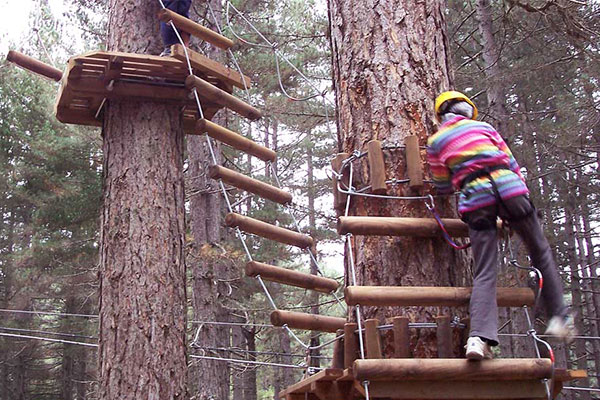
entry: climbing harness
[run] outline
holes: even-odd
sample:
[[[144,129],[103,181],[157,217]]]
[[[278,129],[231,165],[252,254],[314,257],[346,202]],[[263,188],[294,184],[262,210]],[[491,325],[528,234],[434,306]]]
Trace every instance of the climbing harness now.
[[[457,245],[451,237],[447,231],[436,209],[434,199],[432,195],[428,195],[429,202],[425,202],[426,207],[432,214],[442,232],[442,234],[446,242],[452,247],[457,250],[464,250],[472,246],[470,242],[463,245]]]

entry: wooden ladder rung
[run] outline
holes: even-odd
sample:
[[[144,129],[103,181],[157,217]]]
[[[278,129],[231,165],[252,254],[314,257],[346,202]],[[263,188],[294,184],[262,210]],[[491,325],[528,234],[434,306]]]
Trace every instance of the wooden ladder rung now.
[[[259,275],[266,280],[325,293],[329,293],[337,289],[339,285],[337,281],[327,278],[275,266],[254,261],[246,263],[245,271],[246,275],[252,277]]]
[[[260,236],[268,239],[302,248],[310,248],[314,242],[312,237],[287,229],[275,226],[271,224],[235,213],[228,213],[225,219],[225,224],[229,227],[239,227],[242,231]]]
[[[353,365],[353,375],[356,380],[362,381],[424,380],[447,381],[458,381],[462,380],[475,381],[502,381],[523,380],[544,379],[552,377],[553,364],[550,359],[542,358],[498,359],[474,362],[466,359],[405,359],[374,359],[356,360]]]
[[[194,75],[189,75],[185,81],[186,87],[189,89],[196,88],[203,97],[218,104],[228,108],[251,120],[256,120],[262,117],[261,112],[257,109],[229,93]]]
[[[271,185],[247,176],[227,168],[217,165],[213,165],[209,167],[208,175],[213,179],[220,179],[230,185],[281,204],[286,204],[292,202],[292,195],[285,191]]]
[[[212,122],[206,119],[199,119],[196,125],[196,134],[207,133],[210,137],[227,144],[239,150],[252,155],[264,161],[269,161],[274,162],[277,156],[274,151],[228,129]]]
[[[230,39],[225,37],[216,32],[201,25],[187,18],[168,9],[161,9],[158,14],[159,20],[166,23],[172,21],[177,28],[192,35],[208,42],[222,49],[226,50],[232,47],[235,43]]]
[[[379,306],[464,306],[469,304],[472,291],[472,287],[404,287],[382,286],[353,286],[345,288],[345,300],[348,305]],[[497,291],[497,302],[499,307],[512,307],[533,306],[535,302],[535,293],[529,288],[505,288],[499,287]]]
[[[235,71],[218,62],[211,59],[199,53],[187,48],[187,51],[192,67],[193,68],[206,74],[215,76],[232,85],[242,89],[250,88],[252,79]],[[176,44],[171,47],[171,56],[185,63],[187,62],[184,47],[180,44]]]
[[[295,329],[301,329],[314,331],[335,333],[339,329],[343,329],[346,322],[345,318],[327,316],[280,310],[276,310],[270,313],[270,318],[272,325],[280,327],[286,325],[290,328]]]
[[[351,233],[357,235],[392,236],[433,237],[440,237],[442,232],[434,218],[385,217],[355,216],[350,216],[346,217],[339,217],[337,230],[340,235]],[[442,219],[443,224],[450,235],[456,237],[468,237],[468,228],[466,224],[459,219]],[[500,220],[497,226],[501,226]]]
[[[534,400],[547,400],[545,384],[541,380],[529,379],[530,380],[500,381],[439,381],[435,380],[421,381],[372,381],[369,385],[370,395],[374,398],[387,398],[412,400],[417,399],[424,400],[428,399],[435,400],[506,400],[511,399]]]
[[[40,75],[55,81],[59,81],[62,79],[63,73],[62,71],[38,60],[16,51],[10,50],[7,55],[7,61],[11,62],[23,68]]]

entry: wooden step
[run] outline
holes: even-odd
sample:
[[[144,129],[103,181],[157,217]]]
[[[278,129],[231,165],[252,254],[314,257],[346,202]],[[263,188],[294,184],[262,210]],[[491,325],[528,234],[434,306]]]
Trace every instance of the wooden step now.
[[[275,226],[265,222],[235,213],[228,213],[225,219],[226,226],[231,227],[239,227],[242,231],[253,234],[282,243],[304,248],[308,248],[312,246],[314,241],[313,241],[312,237],[287,229]]]
[[[531,380],[501,381],[439,381],[435,380],[423,381],[372,381],[369,385],[369,391],[372,398],[387,398],[413,400],[417,399],[422,400],[504,400],[512,399],[534,400],[547,400],[546,389],[544,382],[540,380],[530,379]]]
[[[214,76],[229,84],[242,89],[251,87],[251,80],[248,76],[243,75],[236,71],[229,68],[224,65],[205,56],[188,48],[187,51],[192,68],[210,76]],[[184,47],[180,44],[176,44],[171,47],[171,56],[179,60],[187,65],[187,62]]]
[[[352,367],[354,378],[359,381],[385,381],[406,380],[413,381],[417,380],[426,381],[505,381],[547,379],[552,378],[553,366],[551,359],[541,358],[523,358],[521,359],[504,359],[484,360],[475,362],[467,359],[374,359],[356,360]]]
[[[300,329],[324,332],[330,332],[334,333],[339,329],[343,329],[346,322],[345,318],[334,317],[281,310],[276,310],[271,313],[270,317],[271,323],[275,326],[281,326],[286,325],[290,328],[295,329]]]
[[[384,217],[349,216],[350,217],[339,217],[337,230],[340,235],[349,233],[357,235],[392,236],[435,237],[440,237],[442,232],[434,218]],[[458,219],[442,219],[446,229],[451,236],[458,237],[468,237],[468,228],[466,224]]]
[[[382,286],[351,286],[345,288],[345,300],[348,305],[379,306],[465,306],[469,304],[472,291],[472,287],[404,287]],[[497,291],[497,302],[499,307],[521,307],[525,305],[532,307],[535,302],[535,294],[531,288],[505,288],[499,287]]]
[[[292,202],[292,195],[285,191],[271,185],[252,178],[222,166],[213,165],[209,167],[208,175],[213,179],[220,179],[230,185],[248,192],[256,194],[266,199],[268,199],[281,204],[286,204]]]
[[[62,79],[63,73],[62,71],[54,67],[40,61],[36,59],[16,51],[10,50],[7,55],[7,61],[11,62],[25,69],[50,79],[55,81],[59,81]]]
[[[337,281],[327,278],[291,270],[284,268],[253,261],[246,264],[245,271],[246,275],[252,277],[260,275],[262,279],[275,282],[325,293],[329,293],[336,290],[339,285]]]
[[[201,96],[207,98],[211,101],[228,108],[249,119],[254,120],[260,119],[263,116],[259,110],[227,92],[200,78],[190,74],[185,80],[185,84],[188,89],[196,88]]]
[[[279,398],[284,398],[288,394],[292,394],[309,393],[311,390],[311,384],[318,382],[331,382],[335,381],[342,376],[344,370],[340,369],[328,368],[322,370],[315,374],[292,385],[288,387],[284,390],[279,393]]]
[[[182,31],[186,32],[196,37],[206,41],[222,49],[226,50],[232,47],[234,43],[232,40],[225,37],[216,32],[201,25],[187,18],[168,9],[161,9],[158,14],[159,20],[166,23],[172,21],[175,26]]]
[[[239,150],[252,155],[264,161],[269,161],[274,162],[277,156],[274,151],[228,129],[212,122],[206,119],[199,119],[196,125],[196,133],[198,134],[207,133],[210,137],[227,144]]]

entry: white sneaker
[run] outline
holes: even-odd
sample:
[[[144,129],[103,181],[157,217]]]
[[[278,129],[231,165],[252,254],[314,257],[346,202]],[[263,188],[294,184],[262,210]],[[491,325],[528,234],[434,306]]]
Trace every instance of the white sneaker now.
[[[493,354],[490,345],[478,337],[469,337],[467,343],[465,347],[466,351],[466,358],[471,360],[493,359]]]
[[[549,322],[546,330],[544,335],[551,335],[556,336],[567,341],[567,342],[571,342],[576,334],[576,329],[574,325],[574,321],[573,317],[569,315],[568,317],[556,316],[552,317]]]

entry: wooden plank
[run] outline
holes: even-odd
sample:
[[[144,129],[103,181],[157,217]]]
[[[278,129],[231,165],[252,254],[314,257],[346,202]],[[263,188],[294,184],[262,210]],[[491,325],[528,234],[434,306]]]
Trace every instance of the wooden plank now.
[[[370,395],[375,398],[408,399],[429,399],[450,400],[459,399],[463,400],[472,399],[500,400],[505,399],[546,399],[546,392],[542,380],[500,381],[430,381],[370,382],[369,387]]]
[[[288,394],[292,394],[305,393],[309,391],[312,383],[317,382],[324,381],[331,382],[336,380],[343,375],[343,371],[339,369],[323,369],[317,373],[290,386],[284,390],[279,393],[279,397],[283,397]]]
[[[407,173],[409,180],[409,187],[414,190],[422,189],[423,185],[423,164],[421,158],[419,144],[419,138],[415,135],[405,137],[405,149],[407,169]]]
[[[334,209],[340,211],[344,210],[346,205],[347,199],[347,195],[339,192],[338,187],[338,180],[333,178]],[[335,157],[331,162],[331,165],[334,172],[339,173],[341,169],[343,161],[350,157],[350,153],[338,153]],[[348,171],[349,170],[345,169],[340,184],[341,182],[342,187],[348,187],[349,181],[349,176]]]
[[[226,50],[232,47],[234,43],[232,40],[225,37],[216,32],[201,25],[187,18],[168,9],[163,8],[159,11],[158,16],[159,20],[166,23],[172,21],[177,28],[194,36],[210,43],[222,49]]]
[[[201,119],[197,121],[196,129],[196,133],[199,134],[206,132],[210,136],[215,139],[227,144],[239,150],[252,155],[264,161],[268,161],[275,162],[277,155],[274,151],[263,146],[230,130],[205,119]]]
[[[292,245],[301,248],[308,248],[312,246],[313,242],[313,238],[307,235],[287,229],[283,228],[252,218],[235,213],[228,213],[225,219],[226,226],[231,227],[239,227],[242,231],[253,234],[282,243]]]
[[[7,55],[7,61],[11,62],[25,69],[47,78],[58,82],[62,79],[63,73],[62,71],[52,66],[42,62],[36,59],[16,51],[10,50]]]
[[[569,381],[579,379],[584,379],[588,377],[587,370],[577,370],[559,369],[555,369],[553,379],[559,381]]]
[[[437,340],[438,358],[454,358],[452,342],[452,337],[451,318],[448,316],[438,316],[435,318],[437,325],[436,334]]]
[[[339,217],[337,230],[340,235],[351,233],[357,235],[394,236],[431,237],[440,237],[442,232],[435,219],[431,218],[386,217],[362,217],[351,216],[347,217]],[[466,224],[459,219],[442,219],[446,229],[451,236],[458,237],[468,237],[468,228]]]
[[[336,280],[279,267],[254,261],[246,263],[245,272],[247,276],[255,277],[259,275],[266,280],[325,293],[330,293],[338,288],[339,284]]]
[[[422,380],[458,381],[463,380],[485,381],[494,380],[507,381],[551,378],[553,365],[551,359],[499,359],[474,362],[466,359],[394,359],[356,360],[353,365],[353,372],[355,379],[359,381]]]
[[[336,331],[336,336],[342,337],[335,341],[333,351],[332,368],[344,369],[344,337],[342,336],[344,333],[343,329],[341,329]]]
[[[393,325],[394,347],[394,358],[409,358],[410,356],[409,324],[409,319],[406,317],[395,317],[392,321]]]
[[[186,78],[185,83],[188,89],[196,88],[202,96],[216,103],[228,108],[249,119],[256,120],[263,116],[259,110],[234,96],[204,80],[195,76],[191,75]]]
[[[356,332],[357,328],[357,323],[346,323],[343,328],[344,332],[344,368],[346,369],[351,368],[354,362],[358,357],[358,340]]]
[[[367,145],[371,190],[375,194],[386,194],[387,190],[386,178],[386,174],[384,162],[384,155],[382,149],[381,142],[377,140],[370,140]]]
[[[366,358],[375,359],[382,358],[381,340],[379,330],[378,331],[379,321],[376,319],[367,319],[365,322],[365,331],[366,353]]]
[[[469,304],[472,288],[468,287],[403,287],[381,286],[351,286],[345,288],[345,300],[348,305],[385,306],[464,306]],[[499,288],[497,290],[497,303],[499,307],[510,307],[533,306],[535,301],[534,291],[529,288]]]
[[[349,389],[351,384],[342,382],[331,381],[327,382],[323,381],[319,381],[311,383],[310,388],[310,392],[316,395],[319,400],[338,400],[347,398]]]
[[[272,324],[280,327],[286,325],[290,328],[295,329],[300,329],[323,332],[335,332],[339,329],[342,329],[346,321],[344,318],[326,316],[315,314],[310,314],[280,310],[276,310],[270,313],[270,319]]]
[[[117,79],[121,76],[122,69],[123,67],[124,61],[122,57],[116,56],[112,56],[107,66],[106,71],[104,75],[103,84],[104,86],[111,85],[111,82]],[[112,87],[107,87],[107,90],[112,90]]]
[[[187,50],[192,67],[202,72],[216,77],[223,80],[232,85],[242,89],[249,88],[251,87],[251,79],[229,68],[224,65],[188,48]],[[171,47],[171,56],[185,63],[187,63],[184,48],[181,44],[176,44]]]
[[[208,173],[209,177],[213,179],[221,179],[226,183],[235,187],[260,196],[266,199],[282,204],[287,204],[292,202],[292,195],[288,192],[266,183],[247,176],[227,168],[217,165],[209,166]]]

